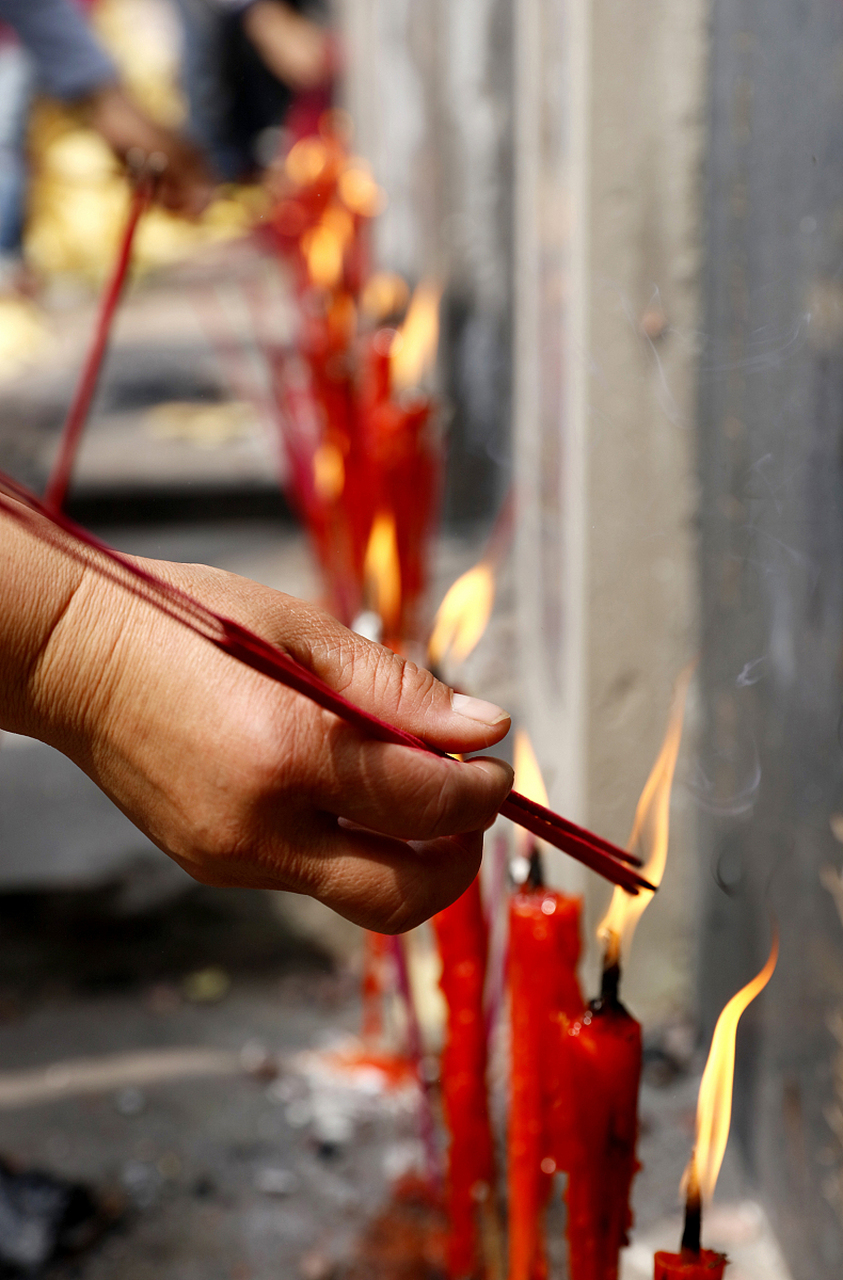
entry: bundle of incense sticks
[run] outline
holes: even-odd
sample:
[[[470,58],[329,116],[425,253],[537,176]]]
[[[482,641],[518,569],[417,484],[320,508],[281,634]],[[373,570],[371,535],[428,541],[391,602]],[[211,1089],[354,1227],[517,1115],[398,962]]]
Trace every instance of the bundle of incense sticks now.
[[[94,337],[66,419],[43,499],[48,507],[59,511],[64,505],[76,456],[98,383],[116,312],[129,272],[135,235],[142,216],[151,203],[160,169],[146,159],[133,175],[133,184],[128,214],[111,276],[102,295]]]
[[[372,738],[446,756],[445,752],[356,706],[287,654],[238,623],[212,611],[185,592],[159,579],[59,513],[49,512],[34,495],[0,471],[0,509],[42,540],[85,564],[175,620],[243,664],[301,693]],[[635,870],[642,864],[635,856],[512,791],[499,811],[521,826],[583,863],[611,882],[637,894],[638,888],[654,888]]]

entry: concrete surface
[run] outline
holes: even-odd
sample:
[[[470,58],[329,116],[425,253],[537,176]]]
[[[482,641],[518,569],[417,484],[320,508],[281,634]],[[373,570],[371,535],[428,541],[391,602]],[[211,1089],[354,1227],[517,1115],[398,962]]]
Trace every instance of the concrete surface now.
[[[392,1180],[421,1162],[414,1091],[389,1091],[331,1068],[324,1052],[360,1028],[356,975],[332,968],[322,953],[278,921],[269,895],[199,889],[166,907],[127,918],[96,893],[0,898],[0,1062],[0,1152],[28,1167],[36,1164],[124,1198],[125,1212],[120,1222],[91,1253],[55,1269],[56,1280],[151,1280],[163,1275],[169,1280],[339,1280],[351,1269],[365,1230],[387,1201]],[[668,1074],[652,1046],[642,1100],[641,1172],[635,1186],[636,1227],[632,1247],[624,1256],[623,1280],[650,1280],[653,1248],[675,1248],[681,1227],[676,1211],[679,1178],[690,1151],[698,1074]],[[730,1253],[734,1280],[789,1280],[763,1213],[751,1198],[729,1151],[715,1208],[706,1216],[705,1241]],[[555,1276],[563,1275],[562,1216],[553,1208],[550,1233]]]

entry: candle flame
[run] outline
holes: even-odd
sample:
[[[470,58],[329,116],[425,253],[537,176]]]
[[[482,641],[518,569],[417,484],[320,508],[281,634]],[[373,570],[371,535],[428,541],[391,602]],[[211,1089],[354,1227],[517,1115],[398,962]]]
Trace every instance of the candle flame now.
[[[285,163],[285,171],[292,182],[301,187],[309,186],[319,178],[328,164],[329,150],[324,142],[314,137],[307,137],[296,143],[288,153]]]
[[[661,748],[639,799],[627,848],[632,852],[641,851],[646,858],[641,875],[657,888],[663,876],[668,852],[671,790],[682,733],[686,700],[691,677],[696,665],[696,659],[684,668],[677,679],[667,728]],[[607,962],[614,963],[620,959],[620,951],[628,949],[639,919],[654,896],[653,890],[641,890],[634,896],[616,886],[606,913],[598,926],[597,937],[605,945]]]
[[[343,266],[343,242],[335,227],[321,223],[304,234],[301,240],[301,246],[306,262],[309,276],[314,285],[329,289],[337,285],[342,276]]]
[[[523,729],[517,729],[515,737],[514,760],[515,785],[520,793],[529,799],[546,807],[548,803],[548,796],[540,768],[529,735]]]
[[[401,604],[401,574],[398,553],[395,520],[391,513],[382,511],[375,517],[369,538],[364,563],[364,575],[372,604],[381,618],[387,635],[394,634],[398,628]]]
[[[420,284],[414,292],[405,319],[391,348],[390,367],[392,386],[396,393],[420,386],[426,376],[432,372],[435,363],[439,334],[439,308],[442,290],[438,284],[428,281]]]
[[[322,501],[331,502],[337,500],[343,492],[345,481],[345,467],[343,454],[336,444],[326,441],[319,445],[313,456],[314,489]]]
[[[385,194],[373,177],[368,162],[361,158],[354,156],[340,176],[338,182],[340,197],[350,211],[362,217],[373,218],[384,210],[386,203]]]
[[[767,963],[755,978],[732,997],[721,1013],[716,1024],[709,1054],[702,1078],[698,1097],[695,1148],[683,1179],[683,1190],[698,1188],[703,1197],[710,1198],[714,1191],[728,1140],[731,1118],[737,1026],[743,1012],[768,983],[776,967],[779,945],[776,929]]]
[[[495,580],[491,565],[482,561],[454,581],[440,604],[428,644],[428,663],[438,667],[446,656],[460,663],[473,651],[487,627],[495,597]]]
[[[546,807],[548,806],[548,795],[542,774],[530,737],[526,731],[520,728],[516,730],[513,755],[514,785],[522,795]],[[542,847],[545,843],[519,828],[516,832],[516,848],[521,857],[529,860],[531,850]]]
[[[362,312],[370,319],[379,323],[394,313],[403,311],[407,305],[409,297],[409,289],[403,278],[396,273],[386,272],[379,272],[369,277],[362,291],[360,302]]]

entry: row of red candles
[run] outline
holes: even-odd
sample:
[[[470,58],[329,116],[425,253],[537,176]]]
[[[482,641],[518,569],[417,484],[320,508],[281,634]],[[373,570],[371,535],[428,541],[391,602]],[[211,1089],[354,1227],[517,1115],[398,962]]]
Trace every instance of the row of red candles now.
[[[508,1280],[544,1280],[548,1273],[543,1222],[556,1174],[566,1173],[568,1259],[571,1280],[617,1280],[620,1249],[629,1243],[631,1185],[637,1169],[638,1097],[642,1059],[641,1025],[619,1003],[617,964],[606,969],[600,999],[585,1003],[577,975],[582,900],[535,884],[514,892],[509,903],[510,1073],[507,1158]],[[494,1200],[496,1181],[494,1146],[487,1091],[487,1036],[483,1005],[488,939],[478,877],[459,900],[433,919],[442,961],[441,985],[449,1009],[441,1069],[443,1109],[450,1134],[446,1193],[450,1224],[447,1271],[452,1280],[486,1275],[483,1253],[483,1213]],[[655,1280],[719,1280],[726,1264],[723,1255],[698,1249],[656,1255]]]
[[[354,170],[341,135],[328,119],[287,158],[287,182],[272,217],[277,243],[294,268],[302,313],[296,360],[287,353],[272,360],[293,498],[314,543],[335,613],[349,625],[363,606],[379,612],[386,640],[397,646],[414,630],[438,485],[439,453],[430,431],[432,402],[416,388],[398,397],[392,378],[393,330],[382,327],[362,336],[356,333],[360,296],[369,275],[368,222],[378,205],[364,174],[350,200],[342,179]],[[565,1173],[570,1280],[617,1280],[619,1255],[631,1227],[630,1190],[636,1170],[637,1112],[642,1056],[640,1026],[619,1003],[617,965],[607,970],[600,999],[587,1005],[578,983],[581,901],[536,884],[512,895],[509,907],[508,977],[511,996],[511,1070],[507,1157],[509,1280],[543,1280],[547,1273],[543,1222],[556,1173]],[[433,919],[442,961],[441,985],[448,1005],[448,1024],[441,1066],[443,1112],[450,1134],[446,1196],[449,1219],[448,1274],[454,1280],[487,1274],[483,1254],[489,1223],[497,1218],[495,1152],[487,1085],[488,1037],[484,1005],[489,936],[477,879],[457,902]],[[391,521],[397,590],[374,599],[365,563],[377,519],[383,513]],[[704,1253],[656,1256],[656,1280],[722,1276],[724,1259]]]
[[[393,358],[403,339],[394,326],[405,301],[398,293],[365,305],[373,282],[369,260],[369,228],[382,199],[363,161],[348,154],[346,121],[340,112],[322,116],[315,134],[301,139],[287,156],[271,220],[273,243],[290,265],[299,304],[299,328],[294,351],[267,349],[289,477],[285,487],[309,534],[320,564],[331,610],[348,626],[366,608],[380,614],[386,639],[394,643],[414,634],[426,575],[426,555],[438,503],[441,450],[435,438],[431,398],[416,385],[396,386]],[[382,590],[366,560],[379,519],[387,545],[384,550],[400,580],[393,590]]]

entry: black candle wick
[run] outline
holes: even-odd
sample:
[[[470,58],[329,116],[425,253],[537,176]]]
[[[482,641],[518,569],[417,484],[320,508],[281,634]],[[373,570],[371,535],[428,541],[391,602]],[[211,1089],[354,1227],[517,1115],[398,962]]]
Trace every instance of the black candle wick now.
[[[529,859],[529,869],[526,881],[526,887],[534,891],[544,888],[545,884],[543,862],[539,847],[534,843],[531,848]]]
[[[701,1250],[701,1222],[702,1216],[701,1199],[698,1189],[691,1187],[686,1201],[685,1220],[681,1246],[682,1251],[699,1255]]]

